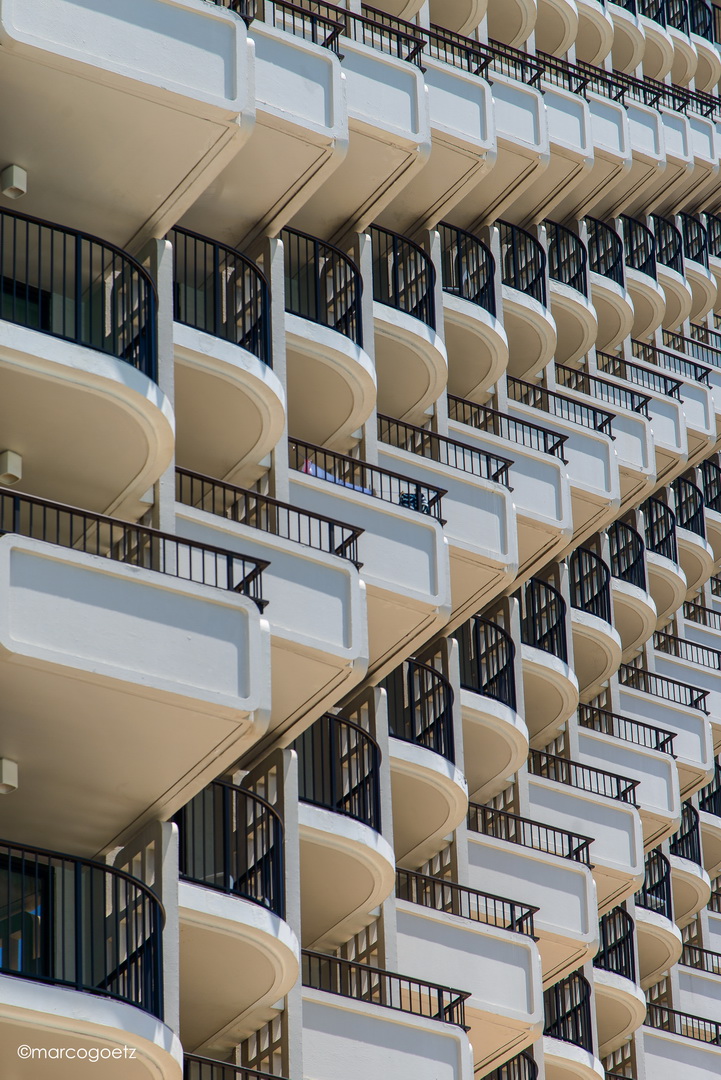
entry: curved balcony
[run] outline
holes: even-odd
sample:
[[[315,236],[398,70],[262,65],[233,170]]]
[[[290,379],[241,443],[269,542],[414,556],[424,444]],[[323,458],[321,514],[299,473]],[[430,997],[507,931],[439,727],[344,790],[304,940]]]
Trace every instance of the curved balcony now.
[[[519,1055],[511,1059],[487,1075],[486,1080],[537,1080],[538,1074],[538,1067],[535,1061],[528,1052],[524,1051]]]
[[[538,0],[538,13],[535,28],[537,47],[545,53],[561,56],[567,52],[570,45],[575,41],[579,26],[579,13],[575,0]]]
[[[430,0],[431,23],[441,25],[459,34],[468,34],[477,28],[487,11],[487,0]]]
[[[387,698],[393,819],[393,836],[397,864],[414,869],[436,854],[444,838],[457,827],[466,815],[468,801],[466,780],[455,767],[454,726],[454,696],[452,688],[446,677],[429,665],[411,658],[398,667],[379,684],[386,692]]]
[[[643,57],[643,73],[645,77],[660,81],[670,72],[674,61],[674,43],[666,27],[665,0],[638,0],[638,8],[639,20],[645,36],[645,47]]]
[[[0,411],[4,445],[23,455],[23,485],[32,493],[82,505],[96,511],[138,517],[143,512],[141,498],[165,470],[172,456],[174,420],[170,404],[157,385],[156,290],[148,272],[126,252],[96,237],[3,209],[0,213],[0,335],[2,350],[3,395]]]
[[[699,813],[691,803],[687,802],[683,805],[680,829],[669,840],[674,915],[678,927],[682,929],[692,921],[697,912],[707,905],[711,894],[711,885],[710,880],[702,865]]]
[[[521,629],[524,699],[526,703],[526,721],[532,745],[545,745],[550,741],[577,707],[579,690],[577,677],[568,665],[567,622],[567,610],[565,600],[556,588],[538,578],[532,578],[521,591],[522,622]]]
[[[715,278],[709,269],[708,244],[706,229],[698,218],[682,212],[679,216],[683,241],[685,275],[691,285],[693,300],[690,316],[692,321],[700,321],[715,305],[717,294],[717,286]]]
[[[546,255],[543,247],[534,235],[516,225],[503,221],[498,221],[501,256],[501,277],[503,285],[503,301],[504,323],[509,345],[509,374],[519,378],[528,377],[540,371],[554,355],[557,339],[555,322],[549,310],[546,286]]]
[[[286,994],[298,977],[300,945],[285,921],[285,883],[283,829],[279,814],[269,803],[252,792],[224,781],[214,781],[176,814],[174,819],[179,831],[180,1011],[181,1032],[184,1045],[204,1053],[229,1054],[234,1046],[266,1021],[271,1006]]]
[[[288,407],[289,428],[301,439],[346,450],[351,435],[368,419],[375,405],[376,376],[370,359],[363,349],[361,298],[363,285],[360,272],[352,259],[335,246],[287,227],[280,233],[284,249]]]
[[[442,222],[439,227],[442,250],[442,271],[445,343],[448,355],[448,388],[450,393],[474,400],[484,397],[507,368],[509,352],[507,335],[496,315],[495,261],[489,248],[472,234]]]
[[[684,477],[678,477],[672,484],[675,501],[675,507],[679,560],[687,581],[688,595],[692,596],[713,574],[715,567],[715,559],[713,549],[706,539],[704,507],[704,493],[696,484]]]
[[[694,83],[696,91],[707,92],[712,91],[721,78],[721,57],[715,44],[716,37],[714,5],[703,0],[689,0],[689,16],[692,42],[696,49],[697,57],[697,65],[694,77]]]
[[[548,259],[551,309],[557,330],[557,342],[555,357],[559,362],[570,363],[585,355],[595,341],[598,329],[598,324],[595,310],[589,299],[588,274],[588,259],[585,246],[579,237],[569,229],[555,222],[547,220],[545,224],[548,242]]]
[[[671,865],[668,858],[657,848],[646,854],[644,884],[635,897],[635,907],[639,962],[639,981],[642,988],[647,989],[676,964],[682,953],[682,935],[674,921],[671,882]]]
[[[592,302],[596,312],[599,327],[595,346],[602,350],[613,348],[630,334],[634,321],[634,305],[625,287],[623,242],[613,228],[598,219],[585,217],[588,234],[588,253]]]
[[[175,1035],[163,1023],[162,935],[165,916],[160,902],[149,886],[128,874],[107,864],[2,841],[0,848],[0,884],[3,910],[0,925],[0,1024],[4,1044],[16,1046],[26,1041],[31,1030],[38,1044],[62,1046],[68,1056],[54,1062],[52,1071],[64,1080],[78,1075],[77,1059],[95,1060],[93,1071],[106,1078],[117,1072],[117,1056],[134,1060],[123,1073],[133,1080],[149,1080],[159,1075],[178,1076],[182,1051]]]
[[[608,567],[601,557],[589,548],[579,547],[571,555],[569,564],[570,574],[571,620],[573,639],[574,667],[582,696],[592,695],[592,690],[610,677],[617,669],[621,662],[622,646],[621,638],[612,624],[611,607],[611,575]]]
[[[637,338],[645,338],[651,335],[661,324],[664,318],[666,301],[664,290],[658,283],[655,237],[650,228],[639,220],[623,215],[621,219],[625,255],[626,283],[634,308],[634,317],[632,329],[633,336]]]
[[[458,643],[459,653],[464,753],[464,768],[470,794],[475,800],[488,799],[504,788],[508,777],[516,773],[525,760],[528,752],[528,730],[524,721],[517,711],[515,661],[516,649],[510,634],[500,626],[476,614],[455,630],[453,635]]]
[[[657,611],[647,583],[645,546],[642,537],[633,527],[622,521],[615,521],[608,529],[610,556],[611,583],[613,600],[614,626],[620,635],[624,659],[628,659],[640,645],[650,638],[657,623]]]
[[[641,507],[645,522],[646,566],[650,592],[657,610],[659,625],[673,612],[681,606],[688,588],[686,577],[679,563],[675,513],[657,497],[651,497]]]
[[[609,10],[613,22],[614,34],[612,53],[612,64],[614,71],[628,74],[633,73],[642,61],[645,52],[646,38],[645,31],[638,14],[635,0],[621,0],[610,4]]]
[[[509,3],[498,0],[488,0],[488,6],[487,13],[489,38],[495,43],[512,47],[521,45],[526,41],[533,30],[537,21],[538,9],[535,0],[513,0]]]
[[[393,891],[395,861],[393,850],[380,834],[380,751],[373,737],[352,721],[326,713],[301,735],[292,745],[298,755],[301,880],[301,909],[304,945],[326,948],[336,947],[371,921],[370,912]]]
[[[681,232],[671,220],[655,214],[651,216],[656,246],[656,260],[658,281],[664,292],[666,303],[662,324],[665,329],[675,329],[689,318],[693,304],[693,293],[684,273],[683,240]]]
[[[577,0],[579,23],[575,44],[577,59],[590,64],[599,65],[611,51],[614,44],[615,26],[612,16],[603,5],[595,0]]]
[[[590,985],[581,972],[576,971],[545,991],[544,996],[545,1021],[543,1047],[546,1080],[568,1080],[570,1075],[576,1080],[597,1080],[604,1076],[603,1067],[594,1054],[594,1048]]]
[[[714,768],[714,774],[712,780],[703,788],[699,792],[698,806],[702,840],[703,865],[712,882],[721,872],[721,764],[717,758]]]
[[[686,87],[694,77],[698,61],[698,56],[695,45],[690,36],[689,7],[688,0],[665,0],[666,25],[674,47],[674,56],[671,71],[671,80],[674,86]]]
[[[634,939],[634,921],[623,907],[618,907],[603,915],[599,922],[600,936],[599,951],[594,959],[594,982],[596,1015],[599,1051],[600,1056],[605,1057],[621,1046],[636,1029],[642,1025],[646,1012],[645,996],[637,985]]]

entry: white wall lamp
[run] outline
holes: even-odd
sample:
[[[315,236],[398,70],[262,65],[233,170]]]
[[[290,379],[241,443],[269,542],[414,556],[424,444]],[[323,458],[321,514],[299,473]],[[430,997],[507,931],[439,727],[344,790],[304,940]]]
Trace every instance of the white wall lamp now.
[[[12,164],[5,167],[0,174],[0,192],[7,198],[14,200],[19,198],[27,194],[28,186],[28,178],[26,170],[17,164]]]

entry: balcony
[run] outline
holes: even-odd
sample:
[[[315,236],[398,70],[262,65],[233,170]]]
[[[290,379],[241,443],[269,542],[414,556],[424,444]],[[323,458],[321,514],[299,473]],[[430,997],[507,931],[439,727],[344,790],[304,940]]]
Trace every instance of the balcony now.
[[[621,218],[625,256],[626,284],[634,307],[634,317],[632,332],[635,338],[647,338],[661,325],[665,312],[665,294],[663,288],[658,284],[654,234],[644,223],[622,214]]]
[[[642,0],[638,5],[640,23],[645,33],[646,43],[643,58],[644,75],[660,81],[670,72],[673,62],[674,49],[672,40],[666,28],[666,16],[665,7],[661,0]]]
[[[591,987],[581,972],[576,971],[545,991],[544,998],[545,1021],[543,1047],[546,1080],[565,1080],[569,1075],[580,1080],[597,1080],[603,1073],[602,1065],[594,1055],[594,1042],[591,1003]]]
[[[597,348],[603,350],[616,347],[629,335],[633,327],[635,314],[632,299],[625,286],[623,241],[613,228],[598,219],[588,217],[585,219],[588,232],[588,253],[592,302],[596,312],[599,330],[596,339]]]
[[[646,854],[644,884],[635,897],[635,908],[639,963],[639,980],[641,987],[645,990],[652,986],[677,963],[682,951],[682,935],[674,921],[671,882],[671,866],[669,860],[658,848]]]
[[[363,564],[363,579],[366,586],[370,672],[381,677],[435,634],[448,620],[451,599],[448,548],[443,534],[441,500],[444,490],[417,479],[297,440],[289,440],[290,504],[329,519],[340,515],[364,530],[358,545],[358,557]]]
[[[615,29],[611,14],[607,11],[603,5],[592,0],[582,0],[577,4],[579,20],[579,26],[575,41],[577,57],[590,64],[600,64],[610,52],[614,43]]]
[[[657,497],[651,497],[641,507],[645,523],[646,567],[650,592],[657,610],[658,624],[663,624],[669,615],[680,607],[686,596],[688,585],[686,577],[679,563],[675,513]]]
[[[546,285],[546,253],[535,236],[518,226],[500,220],[498,224],[501,253],[501,277],[503,285],[503,305],[504,323],[509,345],[509,361],[508,372],[516,378],[527,378],[539,372],[553,357],[557,342],[556,324],[548,308]]]
[[[595,311],[589,299],[587,256],[585,245],[577,235],[565,227],[553,221],[545,221],[548,241],[548,255],[551,311],[557,328],[557,344],[554,358],[564,363],[572,363],[586,355],[597,336],[598,324]]]
[[[507,778],[515,774],[526,759],[528,748],[528,730],[525,722],[517,711],[515,659],[516,653],[514,642],[507,630],[476,614],[467,622],[458,627],[454,634],[459,650],[462,719],[463,725],[464,767],[470,795],[475,801],[491,798],[505,787]]]
[[[584,696],[593,696],[595,690],[613,674],[621,663],[622,645],[621,638],[612,624],[611,607],[611,575],[608,567],[601,557],[589,548],[579,547],[572,554],[569,561],[571,608],[571,622],[573,638],[574,669],[578,680],[580,693]]]
[[[509,353],[506,330],[496,316],[495,261],[488,247],[470,233],[442,222],[439,226],[442,248],[443,303],[445,342],[448,355],[448,388],[450,393],[474,400],[485,397],[507,368]]]
[[[301,910],[304,945],[320,948],[338,947],[370,922],[372,910],[392,893],[395,870],[393,850],[380,833],[380,751],[374,738],[353,722],[327,713],[300,735],[293,746],[298,756],[301,881]]]
[[[644,1035],[644,1055],[654,1080],[677,1080],[681,1068],[685,1080],[703,1080],[717,1072],[721,1063],[721,1023],[656,1005],[649,1004]]]
[[[538,1067],[534,1059],[526,1051],[509,1060],[501,1066],[486,1075],[486,1080],[537,1080],[538,1074]]]
[[[460,981],[471,990],[465,1004],[465,1019],[473,1051],[474,1069],[485,1072],[529,1044],[541,1031],[542,980],[540,959],[533,937],[534,908],[485,893],[442,879],[399,871],[396,886],[396,912],[399,966],[420,978]]]
[[[398,667],[379,684],[387,693],[390,765],[393,809],[393,837],[397,865],[414,868],[428,861],[443,845],[443,838],[453,832],[466,816],[468,801],[467,783],[461,772],[455,767],[454,710],[453,689],[445,677],[429,665],[411,658]]]
[[[4,490],[0,491],[0,559],[3,601],[2,662],[8,745],[25,765],[21,788],[7,808],[6,827],[22,842],[71,843],[78,852],[96,853],[121,845],[149,820],[170,815],[260,738],[267,727],[270,706],[268,629],[261,617],[265,561],[135,524]],[[96,813],[110,789],[117,793],[102,815]],[[82,744],[82,756],[68,749]]]
[[[701,462],[701,469],[706,537],[713,550],[715,561],[718,562],[721,558],[721,467],[718,463],[718,456]]]
[[[682,234],[671,219],[654,214],[651,218],[656,244],[656,257],[658,281],[664,292],[666,300],[665,312],[662,325],[666,329],[676,329],[689,318],[693,301],[693,294],[684,274],[683,243]]]
[[[712,5],[702,0],[690,0],[689,9],[691,40],[697,51],[697,66],[694,78],[694,84],[697,90],[704,92],[711,92],[721,78],[721,59],[715,44],[716,38],[715,15]]]
[[[661,673],[684,679],[693,680],[693,689],[700,700],[700,707],[710,713],[712,729],[712,739],[717,742],[719,735],[719,693],[721,689],[721,651],[693,640],[688,640],[667,633],[657,632],[654,639],[654,644],[656,651],[656,669]],[[709,769],[714,766],[711,762]]]
[[[708,245],[706,229],[698,218],[682,212],[679,216],[683,240],[685,274],[692,288],[693,300],[690,317],[692,321],[700,321],[715,306],[717,290],[716,281],[709,268]]]
[[[600,944],[599,951],[594,959],[594,984],[599,1056],[605,1057],[622,1046],[633,1032],[642,1025],[646,1014],[646,999],[637,983],[634,937],[634,921],[623,907],[617,907],[603,916],[600,921]]]
[[[470,1074],[470,1048],[465,1028],[465,1001],[471,996],[466,992],[359,963],[353,963],[315,952],[303,952],[303,1070],[318,1080],[337,1080],[339,1061],[348,1080],[362,1080],[389,1072],[395,1076],[420,1080],[467,1080]]]
[[[579,690],[577,677],[568,663],[567,624],[567,607],[562,595],[555,587],[540,579],[533,578],[521,589],[521,604],[522,614],[521,629],[524,699],[527,703],[525,717],[531,744],[542,746],[548,743],[577,708]]]
[[[712,781],[699,791],[698,808],[702,840],[703,866],[712,881],[721,873],[721,765],[717,757]]]
[[[703,491],[695,484],[685,477],[678,477],[673,484],[675,503],[678,548],[681,565],[687,580],[688,594],[694,596],[713,573],[715,566],[714,552],[706,537]]]
[[[197,1052],[225,1055],[273,1015],[273,1007],[295,983],[299,972],[300,948],[294,933],[285,922],[285,880],[283,827],[278,813],[269,803],[252,792],[223,781],[214,781],[177,813],[174,819],[179,830],[180,1020],[183,1044]]]
[[[3,1045],[16,1047],[32,1032],[37,1045],[63,1047],[51,1069],[63,1080],[78,1076],[77,1058],[94,1062],[93,1072],[104,1078],[118,1074],[117,1057],[134,1061],[122,1069],[129,1080],[150,1080],[160,1075],[178,1076],[183,1053],[176,1035],[163,1023],[162,938],[165,915],[160,901],[143,882],[104,863],[3,842],[0,878],[3,897],[0,976]],[[44,1071],[31,1066],[28,1075]]]
[[[678,973],[679,991],[677,1003],[682,1010],[691,1009],[694,1013],[703,1012],[710,1015],[712,1019],[721,1024],[721,983],[719,979],[721,975],[721,953],[687,943],[684,947],[679,964]]]
[[[650,638],[657,623],[657,611],[647,583],[645,546],[641,535],[630,525],[620,520],[612,523],[608,530],[610,557],[611,585],[613,603],[614,625],[621,639],[624,660],[630,658],[638,648]]]
[[[711,369],[674,352],[635,340],[631,342],[634,357],[644,362],[681,375],[683,379],[679,392],[683,407],[688,445],[688,465],[694,464],[708,456],[715,445],[717,436],[715,405],[709,379]]]
[[[544,985],[551,984],[586,961],[596,950],[598,939],[596,892],[590,868],[589,847],[594,842],[591,838],[487,806],[471,804],[468,819],[469,884],[502,893],[508,890],[523,903],[538,909],[534,915],[534,928],[542,961]]]
[[[163,473],[172,457],[174,420],[170,403],[157,385],[156,290],[148,273],[133,257],[102,239],[2,209],[0,213],[0,258],[2,262],[2,289],[0,296],[3,390],[1,411],[4,445],[23,456],[23,484],[30,493],[71,503],[89,504],[89,509],[137,518],[144,510],[141,498]]]
[[[669,844],[669,858],[672,876],[673,906],[676,924],[682,929],[692,921],[697,912],[707,905],[711,892],[710,880],[703,867],[701,852],[701,841],[699,813],[691,803],[687,802],[683,806],[680,829],[671,838]]]
[[[690,37],[689,12],[690,4],[677,0],[667,0],[666,7],[666,16],[667,28],[674,45],[674,57],[671,73],[672,82],[679,86],[687,86],[695,74],[698,61],[698,57],[695,46]]]
[[[645,49],[646,37],[637,12],[637,6],[635,0],[627,0],[620,2],[614,1],[609,9],[614,29],[614,35],[612,55],[612,66],[615,71],[623,73],[629,73],[634,71],[642,61]]]

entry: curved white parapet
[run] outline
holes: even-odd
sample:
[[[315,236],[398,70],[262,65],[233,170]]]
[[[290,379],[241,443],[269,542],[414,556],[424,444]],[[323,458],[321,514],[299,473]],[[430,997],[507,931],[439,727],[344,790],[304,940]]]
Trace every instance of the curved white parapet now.
[[[524,643],[521,648],[523,671],[524,697],[526,702],[525,719],[528,726],[531,745],[541,747],[549,743],[577,708],[579,697],[579,686],[576,674],[566,662],[552,654]]]
[[[622,656],[622,643],[619,633],[611,623],[591,613],[572,607],[570,612],[573,641],[574,667],[581,694],[586,701],[592,696],[595,689],[617,672]]]
[[[611,15],[604,5],[596,0],[576,0],[579,22],[575,43],[577,59],[595,65],[600,66],[613,47],[615,35],[615,25]]]
[[[557,333],[555,321],[550,310],[535,298],[512,287],[503,285],[503,298],[504,326],[508,338],[509,348],[509,358],[508,373],[517,378],[527,379],[540,371],[554,355],[557,341]]]
[[[658,622],[658,612],[650,592],[622,579],[613,577],[611,581],[614,625],[620,636],[623,649],[623,659],[627,661],[652,635]]]
[[[598,330],[598,318],[592,302],[578,290],[553,279],[550,282],[550,307],[557,331],[557,343],[555,351],[555,359],[562,363],[572,363],[586,355],[595,342]]]
[[[657,80],[663,80],[664,76],[670,72],[674,58],[674,44],[667,29],[654,20],[639,14],[639,22],[644,31],[645,41],[645,46],[643,58],[643,69],[644,75]]]
[[[465,689],[461,689],[461,704],[463,723],[464,769],[472,802],[485,803],[507,786],[508,778],[515,774],[528,756],[529,735],[525,720],[514,710],[496,699]]]
[[[608,11],[612,19],[614,31],[612,55],[613,68],[624,73],[631,74],[641,62],[645,51],[645,33],[638,16],[617,2],[609,2]]]
[[[597,349],[606,350],[614,348],[630,334],[633,326],[635,313],[631,294],[623,287],[609,277],[590,271],[591,298],[597,314],[599,330],[596,342]]]
[[[683,947],[682,935],[676,924],[662,914],[635,903],[635,923],[639,962],[639,983],[644,990],[658,982],[661,976],[670,970],[680,959]]]
[[[430,405],[436,402],[446,388],[448,373],[448,363],[445,345],[436,331],[420,320],[388,305],[374,301],[373,307],[375,330],[375,361],[378,389],[378,410],[388,416],[412,422],[419,419]]]
[[[661,324],[664,318],[666,306],[666,297],[663,287],[650,276],[628,266],[626,266],[626,284],[631,297],[634,310],[634,319],[632,329],[633,338],[644,339],[650,336]]]
[[[571,1043],[543,1035],[543,1050],[546,1080],[604,1080],[606,1073],[600,1060],[593,1053]]]
[[[599,1055],[604,1058],[624,1044],[632,1033],[643,1024],[646,1014],[646,998],[642,990],[634,981],[614,972],[595,966],[593,972],[594,992]]]
[[[662,322],[664,329],[675,330],[689,317],[693,303],[693,294],[690,285],[684,276],[664,264],[657,262],[657,269],[658,281],[664,292],[666,302],[664,316]]]
[[[389,743],[391,782],[393,805],[393,835],[396,861],[399,866],[414,869],[431,859],[443,846],[444,838],[451,834],[465,818],[468,810],[468,787],[465,777],[453,763],[432,750],[391,736]]]
[[[691,860],[672,854],[668,855],[671,866],[671,877],[674,919],[678,927],[682,929],[693,921],[694,916],[707,905],[711,895],[711,882],[704,868]]]
[[[501,322],[483,307],[444,291],[443,296],[445,345],[448,353],[448,389],[451,394],[475,401],[482,400],[506,370],[509,357],[509,344],[506,332]]]

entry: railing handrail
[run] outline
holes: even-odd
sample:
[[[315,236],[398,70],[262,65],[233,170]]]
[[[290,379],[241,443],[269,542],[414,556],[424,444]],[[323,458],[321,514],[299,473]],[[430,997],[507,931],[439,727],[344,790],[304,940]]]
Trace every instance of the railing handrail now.
[[[721,466],[710,459],[706,459],[701,464],[704,506],[709,510],[721,514]]]
[[[492,316],[496,316],[495,275],[495,259],[489,247],[471,232],[442,221],[437,227],[440,235],[442,248],[443,290],[468,301],[487,310]],[[470,250],[476,255],[476,267],[468,267],[468,255]],[[469,285],[480,270],[482,279],[473,289]]]
[[[498,926],[509,931],[534,937],[534,915],[539,911],[538,907],[465,886],[450,880],[400,868],[396,868],[396,897],[400,899],[485,924]],[[446,903],[443,897],[444,891],[450,895],[450,904]],[[441,907],[437,902],[439,893],[441,897]],[[414,895],[401,895],[406,890]],[[471,910],[476,910],[476,915],[470,914]]]
[[[654,631],[654,648],[658,651],[674,656],[713,670],[721,671],[721,651],[677,636],[664,631]]]
[[[530,749],[529,754],[529,772],[533,775],[595,794],[633,805],[635,792],[640,782],[596,767],[582,764],[545,751]]]
[[[586,216],[584,220],[588,230],[589,239],[588,244],[589,266],[590,270],[614,281],[624,289],[624,267],[623,263],[624,255],[623,243],[620,237],[613,227],[597,218]]]
[[[504,628],[479,615],[474,615],[454,631],[453,635],[459,646],[459,663],[461,688],[481,694],[502,702],[515,711],[517,703],[515,680],[515,645],[511,636]]]
[[[183,1053],[184,1063],[183,1080],[232,1080],[275,1080],[283,1080],[280,1077],[243,1066],[208,1058],[195,1054]]]
[[[538,1072],[538,1067],[535,1061],[527,1051],[522,1052],[487,1074],[485,1080],[537,1080]]]
[[[645,562],[645,546],[642,536],[635,528],[620,520],[616,520],[608,527],[608,534],[610,554],[610,568],[612,577],[625,581],[647,592],[647,584]]]
[[[590,998],[590,985],[581,972],[576,971],[562,979],[544,991],[544,1010],[545,1016],[544,1035],[572,1043],[592,1052],[593,1042]]]
[[[681,965],[704,971],[716,975],[721,975],[721,952],[707,949],[685,942],[679,962]]]
[[[721,612],[715,610],[702,605],[695,600],[684,601],[684,618],[702,625],[708,626],[714,629],[721,630]]]
[[[650,495],[641,508],[645,525],[645,544],[648,551],[661,555],[678,565],[678,553],[676,533],[676,516],[673,510],[660,499]]]
[[[607,435],[613,439],[612,428],[613,414],[597,407],[583,403],[571,397],[507,374],[507,385],[509,396],[513,400],[541,410],[569,421]]]
[[[624,232],[625,260],[627,266],[656,280],[657,276],[656,261],[656,245],[654,233],[641,221],[622,213],[621,220]]]
[[[455,395],[448,393],[449,418],[458,422],[507,440],[542,451],[563,460],[564,447],[569,437],[529,421],[511,416],[487,405],[481,405]],[[529,441],[523,438],[519,441],[511,433],[524,432],[538,433],[538,438],[535,443],[532,436]],[[491,418],[491,427],[485,427],[480,421],[480,417]]]
[[[631,339],[632,350],[635,357],[653,365],[670,370],[707,386],[713,368],[688,359],[684,356],[647,342]]]
[[[573,551],[570,560],[570,584],[571,606],[611,623],[611,572],[603,558],[590,548],[580,546]]]
[[[354,260],[337,245],[286,225],[279,234],[284,247],[285,309],[289,313],[327,327],[347,337],[362,348],[363,342],[362,298],[364,283],[360,270]],[[310,283],[311,288],[299,292],[299,298],[307,292],[312,299],[295,303],[292,286],[296,276],[292,273],[294,258],[297,262],[297,274],[302,272],[310,265],[312,273],[306,284]],[[330,257],[331,278],[333,287],[332,296],[324,295],[321,275],[326,272],[325,260]],[[343,267],[343,275],[338,274],[336,267]],[[346,279],[339,282],[341,275]]]
[[[679,829],[669,839],[669,852],[703,867],[701,850],[700,827],[699,813],[691,803],[687,801],[682,805],[681,823]]]
[[[555,371],[558,381],[565,387],[587,395],[591,397],[598,398],[620,408],[627,409],[648,417],[648,408],[650,397],[632,390],[628,390],[606,379],[586,371],[570,367],[557,362],[555,366]]]
[[[708,259],[707,232],[705,227],[698,218],[689,213],[679,212],[684,249],[684,257],[698,263],[708,269]]]
[[[596,362],[601,370],[618,378],[675,399],[680,399],[680,391],[683,384],[681,380],[676,380],[652,367],[647,367],[601,351],[596,351]]]
[[[547,307],[546,276],[546,252],[539,240],[531,232],[505,220],[498,219],[496,223],[500,234],[501,258],[501,275],[503,284],[530,295],[545,307]],[[521,256],[525,250],[528,256],[524,261]]]
[[[370,226],[373,267],[373,293],[374,301],[390,306],[420,320],[432,329],[436,330],[435,293],[436,270],[432,259],[419,243],[404,235],[375,224]],[[387,277],[387,290],[382,290],[379,269],[385,256],[383,252],[377,252],[378,240],[381,236],[390,247],[389,251],[391,262]],[[402,282],[398,270],[399,260],[407,261],[410,253],[415,256],[420,272]],[[409,299],[405,295],[409,289],[411,294]],[[418,295],[413,299],[416,288]]]
[[[618,672],[620,685],[640,690],[645,693],[696,709],[707,714],[705,702],[709,692],[678,680],[627,664],[621,664]],[[669,696],[668,691],[677,696]]]
[[[380,777],[381,750],[375,738],[360,725],[343,716],[325,713],[297,737],[292,745],[299,758],[299,801],[322,807],[359,821],[379,832],[381,828]],[[352,750],[339,755],[338,734],[343,735],[343,728],[355,734],[356,742]],[[319,764],[323,767],[318,775],[315,770]],[[306,746],[310,751],[310,757],[306,760]],[[327,737],[322,726],[327,724]]]
[[[697,1041],[721,1045],[721,1022],[699,1017],[664,1006],[649,1002],[647,1006],[647,1015],[644,1023],[657,1030],[664,1030]]]
[[[721,817],[721,763],[717,757],[714,767],[714,774],[712,780],[698,791],[698,807],[700,811],[712,814],[713,816]]]
[[[414,658],[409,658],[387,675],[378,685],[386,691],[388,702],[388,718],[389,734],[393,737],[425,748],[440,755],[455,764],[455,743],[453,717],[454,692],[451,684],[444,674],[433,667]]]
[[[653,749],[673,756],[673,743],[676,733],[599,707],[581,703],[578,712],[579,723],[585,728],[614,736],[621,740]]]
[[[672,482],[672,488],[674,495],[677,528],[683,528],[705,539],[706,535],[704,513],[704,493],[696,484],[684,477],[679,476]]]
[[[593,961],[595,967],[610,971],[636,982],[636,968],[634,946],[634,935],[635,925],[633,919],[622,907],[619,906],[603,915],[599,921],[600,939],[599,950]]]
[[[594,838],[562,829],[504,810],[471,802],[469,806],[467,821],[468,828],[475,832],[559,857],[567,858],[590,865],[589,846],[594,842]],[[504,835],[498,836],[491,829],[498,822],[510,823],[511,829],[503,829]],[[542,846],[537,842],[528,842],[545,837],[553,841],[553,846]],[[559,847],[567,850],[558,850]]]
[[[522,602],[521,637],[522,643],[555,655],[565,663],[568,659],[566,620],[567,612],[566,602],[560,591],[548,582],[534,577],[527,581],[521,592]]]
[[[509,471],[514,463],[510,459],[453,438],[383,414],[377,413],[378,441],[396,447],[470,474],[498,483],[510,489]],[[482,466],[478,471],[472,466],[478,462]]]
[[[664,344],[674,350],[691,356],[697,360],[712,367],[721,368],[721,349],[674,331],[663,329],[662,334]]]
[[[635,895],[635,902],[637,906],[659,913],[669,920],[673,921],[671,874],[670,862],[660,849],[653,849],[645,856],[644,873],[644,881],[641,887]]]
[[[652,214],[651,219],[653,224],[656,243],[656,252],[657,262],[673,270],[682,276],[684,271],[683,256],[683,240],[681,232],[673,222],[657,214]]]
[[[548,253],[549,277],[574,289],[588,297],[588,280],[587,271],[588,257],[585,244],[577,234],[567,227],[551,220],[545,220],[548,239]]]

